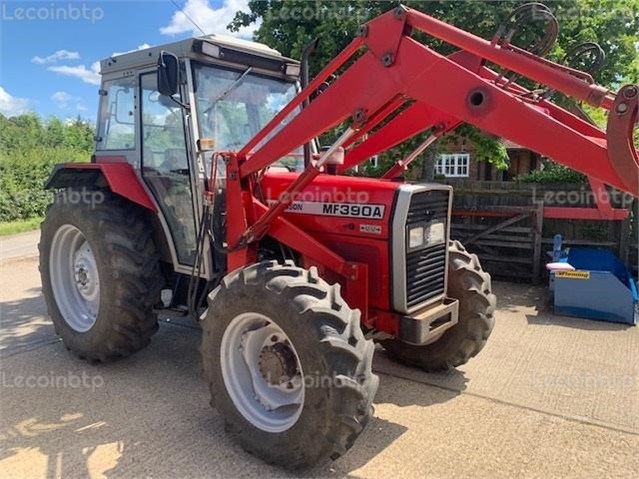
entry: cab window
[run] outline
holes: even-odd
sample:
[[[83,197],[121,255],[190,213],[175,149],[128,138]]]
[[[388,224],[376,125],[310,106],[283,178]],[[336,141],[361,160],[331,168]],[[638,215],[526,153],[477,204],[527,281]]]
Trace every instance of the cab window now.
[[[101,92],[102,96],[98,129],[99,133],[96,143],[96,150],[130,150],[135,149],[135,78],[122,78],[104,82]]]
[[[293,99],[297,91],[297,84],[282,79],[260,75],[249,69],[242,71],[230,70],[211,65],[194,64],[194,81],[196,93],[196,104],[201,136],[213,140],[216,151],[238,151]],[[302,149],[298,149],[277,161],[280,165],[292,170],[303,167]],[[281,127],[293,118],[299,111],[295,111],[281,123]],[[274,130],[263,142],[273,136],[278,130]]]

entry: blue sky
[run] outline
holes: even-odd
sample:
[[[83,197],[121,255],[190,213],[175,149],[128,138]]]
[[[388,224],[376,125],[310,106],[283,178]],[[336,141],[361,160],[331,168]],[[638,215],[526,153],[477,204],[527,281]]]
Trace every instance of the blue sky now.
[[[32,110],[43,117],[75,118],[78,114],[91,121],[95,121],[99,83],[97,62],[117,52],[124,52],[149,45],[153,46],[201,34],[169,0],[51,1],[24,1],[0,0],[0,113],[9,116]],[[224,29],[238,10],[246,10],[247,0],[176,0],[177,4],[208,33],[232,34]],[[254,27],[241,31],[240,36],[249,38]]]

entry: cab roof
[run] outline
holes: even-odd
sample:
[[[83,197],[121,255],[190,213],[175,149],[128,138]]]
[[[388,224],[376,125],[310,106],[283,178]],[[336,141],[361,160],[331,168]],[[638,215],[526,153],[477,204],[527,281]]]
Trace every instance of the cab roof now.
[[[284,56],[279,52],[262,43],[245,40],[223,35],[212,34],[180,41],[127,52],[104,59],[100,62],[102,75],[147,67],[157,63],[160,52],[165,51],[172,53],[181,58],[190,58],[210,63],[219,63],[251,66],[266,70],[284,72],[287,65],[299,65],[298,61]]]

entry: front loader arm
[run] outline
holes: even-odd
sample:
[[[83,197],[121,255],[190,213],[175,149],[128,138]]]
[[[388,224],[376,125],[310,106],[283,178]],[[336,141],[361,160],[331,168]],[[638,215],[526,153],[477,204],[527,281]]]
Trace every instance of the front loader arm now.
[[[546,100],[537,103],[525,99],[514,88],[504,89],[495,83],[486,67],[467,66],[473,56],[479,63],[488,60],[587,103],[609,109],[613,108],[616,96],[603,87],[592,84],[554,63],[504,48],[414,10],[400,7],[371,21],[362,28],[360,36],[346,50],[350,58],[361,46],[368,47],[366,52],[305,109],[269,140],[253,151],[254,144],[240,151],[242,177],[258,171],[312,138],[316,137],[352,116],[355,129],[366,128],[366,122],[384,107],[400,98],[418,103],[408,109],[444,112],[444,118],[452,117],[524,146],[605,183],[636,195],[638,190],[636,152],[628,143],[628,126],[637,115],[636,89],[630,89],[630,97],[635,91],[635,98],[626,98],[625,123],[615,129],[615,122],[606,134]],[[440,55],[414,40],[407,33],[411,27],[428,33],[464,50],[465,62]],[[394,128],[394,140],[387,144],[392,146],[433,126],[426,113],[420,124],[414,123]],[[380,149],[367,146],[365,141],[347,155],[347,166],[353,166],[367,157],[354,150],[370,152]],[[322,82],[348,59],[340,58],[340,65],[329,65],[320,75]],[[607,137],[614,137],[620,145],[611,160]],[[296,99],[299,104],[313,92],[317,85],[310,84]],[[277,118],[264,131],[272,131],[282,120]],[[617,140],[622,134],[626,142]],[[375,133],[367,141],[375,139]]]
[[[460,125],[460,120],[421,103],[417,102],[409,106],[390,121],[380,128],[365,141],[354,147],[346,154],[344,163],[338,171],[344,171],[357,165],[369,158],[388,150],[429,129],[437,127],[446,131],[450,131]]]
[[[452,115],[483,130],[504,138],[549,157],[571,168],[623,190],[637,194],[637,178],[627,183],[614,169],[608,155],[607,142],[601,138],[584,135],[551,115],[543,106],[528,102],[483,79],[454,63],[437,60],[428,73],[424,74],[409,68],[404,73],[408,93],[411,97],[440,109],[444,109]],[[431,60],[433,52],[426,53],[422,45],[408,38],[401,44],[399,58]],[[427,81],[429,88],[421,86]]]
[[[350,125],[331,148],[350,147],[344,168],[355,166],[373,154],[383,151],[428,129],[441,126],[451,130],[463,121],[499,137],[508,139],[611,186],[639,197],[639,170],[636,151],[631,141],[632,127],[636,122],[638,90],[634,85],[626,87],[617,95],[589,81],[589,76],[519,50],[492,43],[414,10],[399,7],[362,26],[357,38],[337,57],[285,108],[237,154],[239,181],[253,181],[255,174],[305,143],[350,119]],[[515,83],[504,85],[498,82],[498,75],[485,66],[488,61],[576,99],[611,111],[608,130],[604,132],[542,97],[537,97]],[[228,238],[240,245],[246,245],[262,237],[275,219],[319,173],[330,153],[325,153],[293,182],[284,196],[273,204],[250,225],[241,238]],[[418,29],[462,49],[446,58],[410,37],[411,29]],[[361,54],[322,93],[309,100],[320,84],[336,73],[357,54]],[[402,107],[404,111],[368,136],[363,135]],[[306,99],[311,102],[285,124]],[[354,147],[356,138],[362,141]]]
[[[386,151],[429,129],[434,129],[437,137],[452,131],[462,123],[459,119],[420,102],[415,102],[375,132],[368,141],[360,144],[348,151],[344,163],[338,170],[343,172],[359,164],[370,157]],[[478,73],[483,69],[483,60],[462,50],[447,56],[448,59],[459,64],[472,71]],[[394,173],[399,170],[403,171],[407,165],[401,161],[394,169],[388,172],[388,177],[392,178]],[[367,122],[367,127],[373,128],[376,124],[370,125],[371,122]],[[405,100],[395,108],[404,104]],[[343,146],[348,148],[348,144]],[[359,131],[368,131],[363,129]]]

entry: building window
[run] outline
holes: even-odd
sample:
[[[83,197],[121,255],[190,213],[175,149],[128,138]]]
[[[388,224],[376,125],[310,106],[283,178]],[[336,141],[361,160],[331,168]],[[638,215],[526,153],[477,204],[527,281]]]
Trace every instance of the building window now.
[[[464,178],[469,176],[469,171],[470,155],[467,153],[455,153],[451,154],[441,154],[435,166],[435,175],[442,175],[448,178]]]

